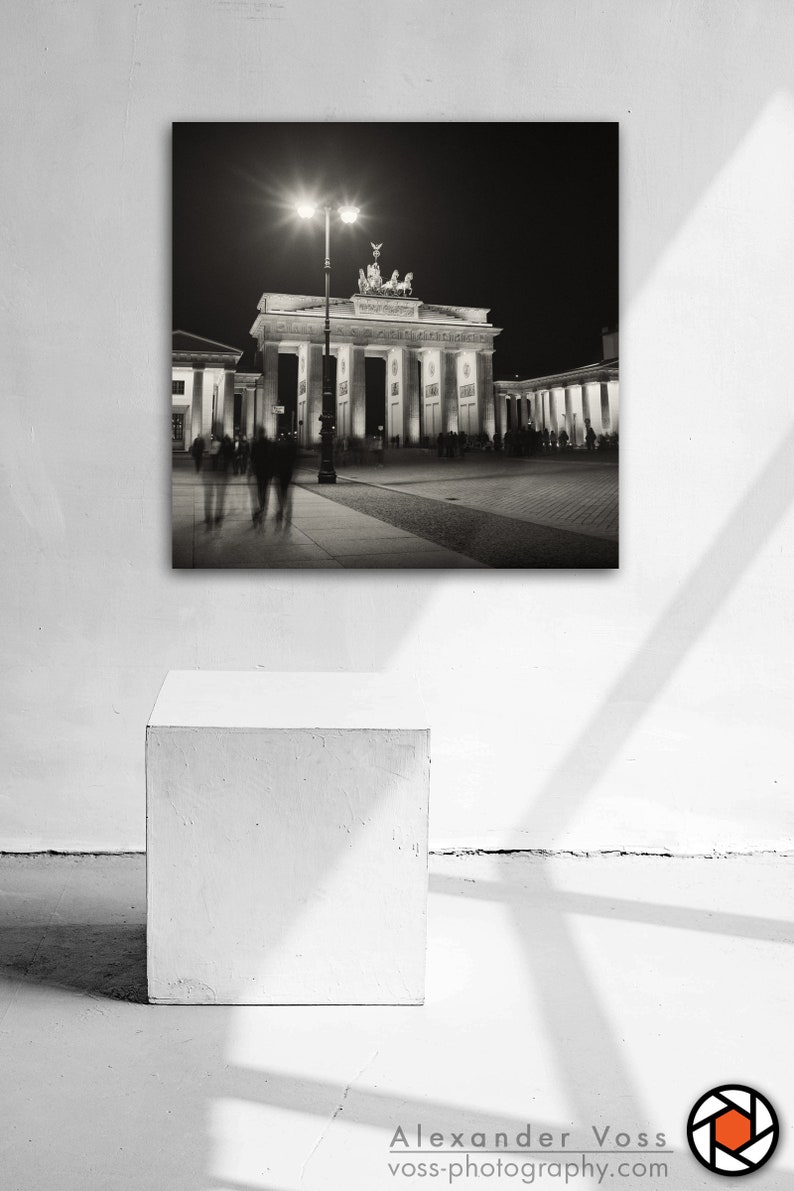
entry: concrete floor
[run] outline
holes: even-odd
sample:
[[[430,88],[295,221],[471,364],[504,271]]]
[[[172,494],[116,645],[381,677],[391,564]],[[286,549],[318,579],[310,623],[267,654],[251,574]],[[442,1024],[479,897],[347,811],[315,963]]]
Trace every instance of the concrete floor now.
[[[571,1185],[687,1189],[714,1187],[716,1179],[691,1158],[683,1132],[689,1109],[703,1092],[726,1081],[753,1085],[774,1103],[782,1124],[781,1142],[771,1162],[751,1178],[754,1190],[791,1187],[794,1163],[789,1134],[794,1102],[790,1004],[794,978],[791,860],[769,856],[707,860],[621,856],[577,858],[431,857],[427,1004],[423,1008],[149,1007],[145,999],[145,877],[143,856],[91,858],[1,858],[0,863],[0,1121],[0,1188],[65,1191],[128,1188],[138,1191],[377,1191],[389,1187],[565,1185]],[[471,1133],[508,1133],[510,1147],[530,1123],[532,1143],[516,1156],[475,1152],[467,1159],[484,1169],[458,1175],[467,1155],[451,1142],[453,1131],[472,1149]],[[418,1123],[429,1153],[422,1159],[391,1143],[399,1126],[414,1150]],[[639,1131],[665,1134],[664,1154],[640,1149]],[[437,1161],[438,1177],[411,1175],[409,1162]],[[539,1132],[549,1132],[555,1148],[569,1132],[564,1154],[541,1151]],[[613,1152],[619,1131],[631,1135],[625,1151]],[[433,1131],[445,1134],[444,1148],[428,1149]],[[593,1132],[611,1126],[602,1151]],[[667,1162],[667,1173],[646,1171],[651,1162]],[[594,1173],[580,1173],[585,1150]],[[499,1157],[503,1174],[486,1172]]]

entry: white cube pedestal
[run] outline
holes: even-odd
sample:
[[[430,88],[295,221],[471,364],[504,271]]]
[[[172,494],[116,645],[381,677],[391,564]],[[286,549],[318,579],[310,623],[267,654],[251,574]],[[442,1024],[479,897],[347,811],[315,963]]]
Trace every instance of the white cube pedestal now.
[[[414,686],[400,677],[364,674],[284,674],[256,672],[169,672],[147,727],[147,943],[149,999],[160,1003],[325,1004],[422,1004],[424,997],[426,931],[429,728]]]

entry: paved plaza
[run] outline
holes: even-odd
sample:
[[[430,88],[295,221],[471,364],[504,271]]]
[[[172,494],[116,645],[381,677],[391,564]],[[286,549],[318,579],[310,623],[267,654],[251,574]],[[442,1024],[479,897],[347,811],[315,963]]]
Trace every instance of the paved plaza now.
[[[475,452],[462,459],[440,459],[434,453],[411,449],[386,451],[381,465],[373,454],[366,463],[338,463],[338,484],[317,485],[315,457],[303,456],[291,491],[291,517],[278,524],[276,492],[272,492],[266,517],[259,523],[254,521],[251,483],[244,477],[233,477],[224,488],[221,521],[205,519],[206,478],[179,460],[173,474],[173,563],[176,568],[370,568],[429,569],[498,567],[529,568],[611,568],[618,564],[618,461],[591,456],[515,458]]]
[[[383,467],[340,467],[339,477],[370,483],[434,500],[458,502],[466,507],[538,524],[596,536],[615,541],[618,537],[618,469],[616,461],[600,462],[597,456],[539,456],[528,458],[503,457],[486,453],[467,454],[464,459],[440,459],[426,452],[394,450],[386,453]]]

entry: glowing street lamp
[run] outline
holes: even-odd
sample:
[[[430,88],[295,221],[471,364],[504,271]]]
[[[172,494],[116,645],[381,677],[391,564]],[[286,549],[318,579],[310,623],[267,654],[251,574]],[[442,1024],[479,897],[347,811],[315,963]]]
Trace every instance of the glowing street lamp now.
[[[333,428],[335,417],[334,399],[330,384],[330,223],[331,205],[325,203],[322,208],[325,215],[325,305],[323,373],[320,464],[318,474],[318,483],[335,483],[337,478],[334,466],[333,453]],[[359,208],[348,205],[344,205],[338,208],[338,215],[344,223],[354,223],[359,213]],[[302,201],[296,208],[299,216],[304,219],[312,218],[319,207],[309,201]]]

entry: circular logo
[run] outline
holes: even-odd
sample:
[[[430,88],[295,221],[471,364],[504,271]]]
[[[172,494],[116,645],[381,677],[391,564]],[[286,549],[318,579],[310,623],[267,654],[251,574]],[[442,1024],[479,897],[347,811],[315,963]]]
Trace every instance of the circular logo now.
[[[713,1173],[726,1176],[740,1176],[757,1170],[770,1159],[776,1147],[779,1135],[779,1125],[776,1113],[770,1102],[755,1089],[742,1085],[723,1085],[712,1089],[700,1097],[690,1112],[686,1130],[690,1148],[700,1163]]]

